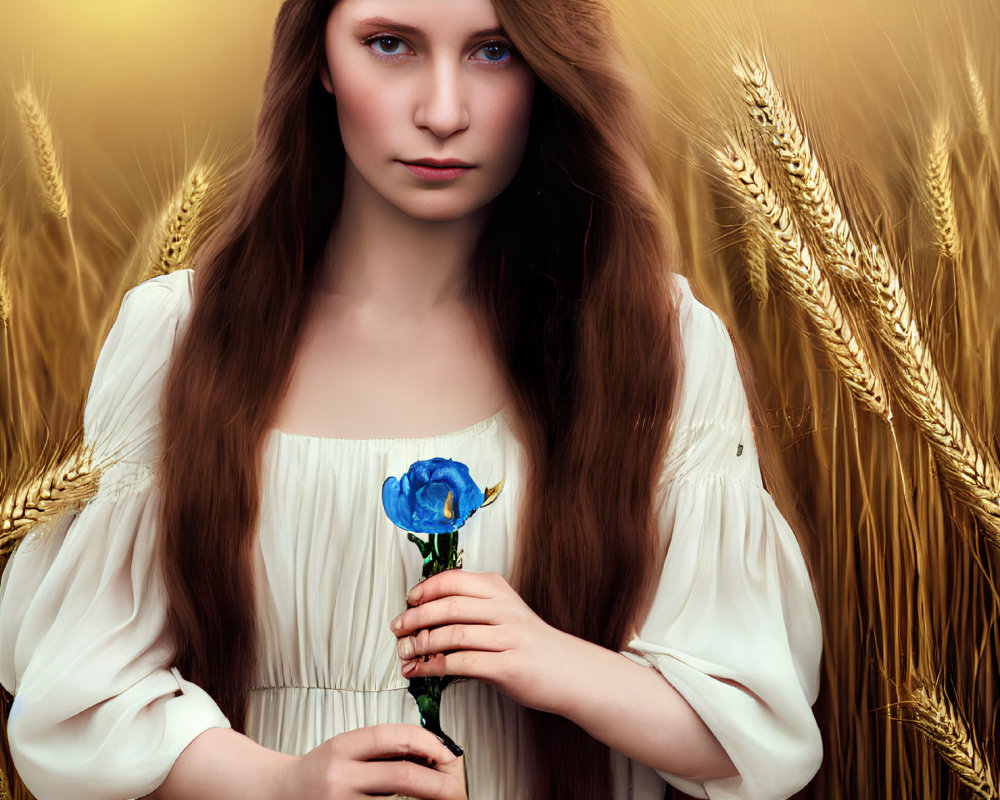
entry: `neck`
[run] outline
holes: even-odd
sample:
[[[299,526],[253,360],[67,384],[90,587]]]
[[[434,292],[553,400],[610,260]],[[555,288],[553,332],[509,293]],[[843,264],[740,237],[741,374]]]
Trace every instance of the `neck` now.
[[[462,296],[472,256],[486,218],[485,210],[456,220],[430,221],[414,218],[396,208],[370,187],[348,162],[346,170],[342,209],[332,229],[324,255],[323,291],[353,302],[375,303],[400,311],[418,311],[456,300]]]

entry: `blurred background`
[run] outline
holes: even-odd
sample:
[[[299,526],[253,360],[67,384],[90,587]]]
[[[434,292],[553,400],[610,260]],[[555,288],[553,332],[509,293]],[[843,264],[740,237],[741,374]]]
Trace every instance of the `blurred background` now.
[[[30,78],[51,119],[75,208],[96,214],[110,203],[123,225],[132,227],[173,185],[179,171],[205,149],[227,159],[247,146],[266,66],[277,0],[172,0],[93,0],[4,0],[0,10],[0,77],[9,94]],[[825,113],[809,133],[828,135],[849,158],[888,147],[887,134],[900,122],[929,125],[924,112],[945,102],[963,104],[967,98],[951,95],[952,81],[962,77],[964,48],[973,53],[982,74],[992,75],[997,57],[998,4],[990,0],[876,0],[843,0],[835,4],[813,0],[717,0],[709,4],[669,0],[616,0],[615,7],[637,70],[650,76],[652,108],[669,133],[691,134],[686,123],[734,102],[726,55],[736,42],[768,41],[772,66],[785,66],[801,98]],[[2,107],[5,166],[19,158],[10,102]]]
[[[682,260],[675,268],[689,276],[698,296],[726,320],[752,366],[774,452],[770,486],[801,519],[799,537],[812,566],[826,627],[822,687],[816,710],[824,735],[824,767],[802,797],[997,797],[998,561],[1000,530],[990,520],[991,471],[1000,457],[997,383],[1000,378],[1000,210],[996,133],[999,78],[1000,4],[993,0],[716,0],[616,0],[613,8],[654,129],[650,158],[659,185],[672,205]],[[80,412],[96,354],[126,288],[149,274],[146,254],[196,162],[214,164],[213,197],[224,194],[222,175],[248,154],[278,0],[88,0],[3,0],[0,4],[0,247],[13,311],[4,312],[5,376],[1,397],[0,488],[7,496],[64,453],[79,428]],[[781,259],[748,223],[755,213],[724,180],[713,154],[731,133],[767,154],[773,144],[755,128],[732,64],[738,51],[762,54],[828,175],[846,219],[865,241],[878,240],[890,256],[948,400],[979,460],[981,509],[945,478],[941,450],[905,401],[889,421],[860,404],[835,371]],[[47,117],[70,205],[66,219],[45,211],[14,95],[30,83]],[[893,395],[911,392],[893,353],[870,341],[873,362]],[[858,294],[834,292],[865,342],[878,324]],[[951,250],[941,244],[945,222],[962,247]],[[942,224],[941,192],[951,215]]]

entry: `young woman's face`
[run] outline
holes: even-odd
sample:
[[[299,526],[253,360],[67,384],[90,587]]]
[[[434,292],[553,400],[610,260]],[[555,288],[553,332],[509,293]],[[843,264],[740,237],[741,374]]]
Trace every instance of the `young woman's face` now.
[[[510,183],[521,162],[528,134],[535,79],[527,65],[514,53],[499,24],[490,0],[339,0],[328,20],[325,43],[329,73],[322,71],[323,85],[335,94],[348,171],[353,170],[375,192],[398,209],[415,218],[438,221],[459,219],[483,209]]]

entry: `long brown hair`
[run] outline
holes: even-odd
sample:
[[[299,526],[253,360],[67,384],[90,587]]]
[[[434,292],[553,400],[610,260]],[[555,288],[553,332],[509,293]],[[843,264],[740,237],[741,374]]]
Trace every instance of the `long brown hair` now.
[[[470,270],[469,295],[488,324],[508,380],[528,471],[513,572],[515,588],[542,617],[563,630],[617,651],[624,646],[642,614],[662,562],[653,521],[653,489],[665,449],[679,364],[668,264],[668,239],[646,164],[644,126],[630,92],[607,10],[597,0],[493,0],[501,24],[538,79],[531,134],[521,171],[496,201]],[[172,359],[163,406],[162,520],[161,559],[168,592],[178,668],[215,698],[236,729],[244,730],[256,648],[253,554],[259,505],[262,443],[283,394],[318,275],[320,256],[341,203],[344,157],[334,103],[320,85],[325,23],[335,0],[286,0],[279,11],[253,151],[240,173],[229,214],[197,258],[196,298],[187,330]],[[534,782],[539,798],[606,798],[612,793],[608,750],[565,719],[532,712],[538,758]]]

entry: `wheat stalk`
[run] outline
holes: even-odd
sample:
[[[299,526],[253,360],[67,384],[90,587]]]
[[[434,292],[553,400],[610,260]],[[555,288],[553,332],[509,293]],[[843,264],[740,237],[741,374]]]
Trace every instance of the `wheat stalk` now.
[[[1000,800],[996,784],[988,763],[981,753],[975,740],[969,733],[966,725],[961,716],[943,694],[933,684],[929,689],[920,683],[905,695],[899,704],[909,710],[910,714],[900,720],[914,726],[938,752],[954,774],[982,800]]]
[[[102,469],[93,463],[93,454],[87,446],[79,445],[67,457],[54,467],[44,468],[9,492],[0,505],[0,559],[8,556],[16,544],[38,524],[53,521],[69,511],[81,509],[97,491]]]
[[[967,503],[984,526],[984,532],[991,543],[1000,549],[1000,470],[989,454],[978,449],[950,402],[943,379],[935,367],[930,353],[917,328],[906,292],[900,284],[898,276],[881,247],[873,245],[866,260],[868,296],[874,308],[878,334],[898,364],[899,395],[913,421],[935,452],[942,476],[958,497]]]
[[[756,121],[771,143],[795,191],[794,198],[807,224],[819,234],[819,240],[837,275],[854,281],[860,275],[860,254],[844,214],[836,200],[831,184],[797,119],[780,94],[766,62],[757,63],[748,56],[741,56],[733,66],[743,88],[743,97]]]
[[[925,172],[936,234],[935,243],[942,254],[955,262],[960,256],[960,244],[955,209],[949,150],[949,134],[946,122],[939,119],[933,124],[925,168]]]
[[[7,394],[10,399],[10,407],[7,420],[13,429],[14,409],[15,399],[18,412],[18,420],[23,424],[25,417],[24,403],[20,384],[15,388],[12,361],[16,364],[17,359],[16,350],[10,346],[13,299],[7,275],[4,244],[0,239],[0,326],[7,335],[2,345],[3,351],[3,368]]]
[[[53,140],[52,132],[46,116],[37,99],[31,85],[29,85],[16,93],[15,100],[19,115],[33,153],[38,175],[43,189],[43,198],[47,209],[61,219],[67,219],[69,215],[69,203],[62,172],[58,160]]]
[[[159,225],[160,234],[150,270],[150,276],[169,273],[187,266],[194,230],[197,225],[207,198],[210,182],[210,171],[201,165],[195,165],[175,194]]]
[[[787,206],[781,202],[751,155],[736,142],[731,142],[727,153],[717,152],[716,157],[729,181],[740,196],[748,199],[767,222],[760,225],[761,233],[767,232],[769,245],[775,249],[777,265],[790,286],[792,298],[803,307],[816,326],[820,341],[832,360],[843,381],[866,407],[888,420],[891,415],[882,381],[853,331],[833,293],[829,282],[820,271],[814,258]]]

